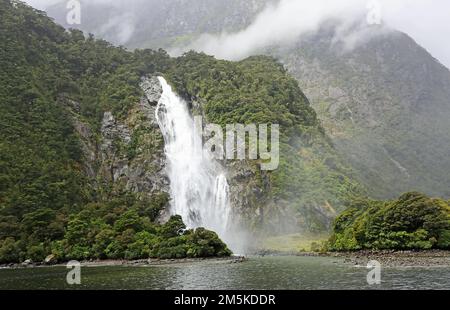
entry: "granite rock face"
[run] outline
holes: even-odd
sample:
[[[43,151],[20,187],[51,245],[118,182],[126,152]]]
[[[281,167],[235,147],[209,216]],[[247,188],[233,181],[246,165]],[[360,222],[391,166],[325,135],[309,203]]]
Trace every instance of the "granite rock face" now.
[[[156,77],[142,79],[141,85],[144,95],[141,99],[130,111],[126,117],[119,119],[108,111],[104,113],[99,132],[95,132],[90,125],[84,122],[75,107],[79,105],[73,102],[62,101],[73,113],[73,123],[80,140],[84,157],[84,171],[91,184],[101,192],[106,187],[117,193],[124,192],[132,192],[143,198],[151,198],[162,193],[169,194],[169,181],[165,173],[164,142],[156,121],[155,112],[156,106],[162,93],[161,85]]]
[[[163,140],[156,122],[155,112],[155,108],[162,93],[162,88],[157,78],[144,78],[141,86],[145,95],[140,101],[136,108],[132,109],[127,118],[122,122],[115,120],[111,113],[107,112],[105,114],[102,126],[102,145],[101,149],[105,175],[110,171],[110,180],[116,184],[120,184],[127,190],[144,195],[152,195],[158,192],[169,192],[169,186],[168,180],[165,174],[165,163],[163,149],[164,145]]]

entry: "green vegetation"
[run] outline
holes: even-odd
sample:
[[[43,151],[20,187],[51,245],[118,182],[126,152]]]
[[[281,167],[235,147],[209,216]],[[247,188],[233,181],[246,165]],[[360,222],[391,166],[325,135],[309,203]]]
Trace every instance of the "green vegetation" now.
[[[224,125],[238,123],[244,124],[253,123],[259,124],[270,123],[280,124],[286,137],[296,134],[301,135],[306,133],[310,127],[319,126],[314,110],[310,107],[307,99],[301,91],[294,79],[287,75],[283,66],[270,57],[261,56],[251,57],[239,62],[233,62],[217,60],[213,57],[194,52],[190,52],[181,57],[177,58],[169,74],[170,81],[175,85],[177,92],[187,97],[194,96],[205,101],[202,107],[208,117],[208,121]]]
[[[92,145],[99,145],[101,137],[99,133],[104,112],[111,110],[117,120],[125,120],[142,95],[139,85],[140,76],[168,70],[171,60],[166,52],[149,50],[130,52],[74,30],[68,31],[57,25],[42,12],[35,10],[19,1],[0,0],[0,263],[19,262],[28,259],[41,262],[48,254],[54,254],[58,260],[99,258],[132,259],[154,257],[169,258],[231,255],[229,251],[213,232],[199,229],[178,235],[174,228],[184,228],[180,218],[174,218],[165,225],[156,224],[156,219],[170,198],[162,192],[149,197],[143,197],[109,181],[88,175],[84,169],[86,160],[81,139],[74,127],[74,117],[93,130]],[[137,146],[145,135],[136,131],[130,148],[125,151],[130,159],[138,154]],[[74,106],[68,107],[66,101],[75,102]]]
[[[352,206],[337,218],[334,225],[334,233],[329,242],[329,250],[340,251],[350,251],[368,249],[392,249],[396,250],[415,249],[450,249],[450,206],[448,202],[443,200],[430,198],[420,193],[412,192],[403,195],[397,200],[387,202],[363,200],[354,202]]]
[[[230,169],[237,171],[233,186],[239,188],[243,205],[240,211],[250,227],[256,231],[264,229],[282,235],[301,232],[322,233],[330,228],[333,219],[345,206],[352,205],[335,222],[333,235],[329,242],[330,250],[450,248],[449,202],[414,193],[404,195],[399,200],[387,202],[360,200],[365,193],[346,162],[341,159],[326,136],[316,114],[293,78],[288,75],[282,65],[270,57],[256,56],[237,62],[221,61],[200,53],[190,52],[178,58],[170,58],[165,51],[139,50],[131,52],[75,30],[64,30],[45,15],[18,1],[0,0],[0,263],[19,262],[28,259],[40,261],[52,253],[58,260],[166,258],[225,256],[232,254],[215,233],[204,229],[187,230],[180,217],[172,217],[168,223],[160,224],[156,221],[169,201],[168,195],[160,190],[147,196],[128,188],[126,182],[116,182],[97,154],[102,143],[101,122],[105,112],[112,112],[115,120],[131,127],[129,144],[113,141],[114,154],[126,161],[153,159],[161,155],[162,141],[159,133],[136,108],[142,95],[139,85],[140,77],[153,74],[163,74],[177,91],[205,115],[208,121],[220,124],[276,123],[281,125],[280,168],[272,172],[261,172],[255,162],[230,163]],[[274,248],[279,242],[297,250],[317,250],[320,244],[313,238],[300,238],[296,235],[268,239],[269,247]],[[80,125],[92,134],[80,135]],[[153,162],[139,171],[155,169]],[[87,159],[90,145],[95,158]]]
[[[70,217],[63,239],[24,246],[24,240],[15,241],[14,237],[7,237],[0,242],[0,263],[18,262],[27,259],[40,262],[50,253],[59,261],[97,259],[125,259],[130,260],[152,258],[168,259],[183,258],[214,257],[231,256],[231,252],[215,233],[201,228],[194,230],[187,230],[180,216],[174,216],[165,225],[157,225],[151,222],[148,217],[141,216],[136,208],[127,211],[109,210],[98,205],[89,205],[81,212]],[[30,234],[29,238],[36,238],[35,234],[46,233],[44,227],[37,227],[36,231]],[[35,225],[47,223],[52,220],[43,218],[44,222],[34,221]]]
[[[182,96],[198,101],[209,122],[222,123],[279,123],[282,128],[280,169],[272,173],[262,173],[255,163],[242,163],[252,171],[249,182],[241,181],[249,196],[241,198],[250,204],[244,211],[248,225],[256,230],[269,227],[280,233],[298,232],[299,228],[306,231],[323,231],[330,227],[331,220],[346,203],[362,192],[344,163],[340,161],[326,138],[313,110],[294,79],[287,74],[283,66],[270,57],[252,57],[240,62],[219,61],[207,55],[191,52],[177,58],[170,58],[165,51],[139,50],[131,52],[75,30],[67,30],[57,25],[43,12],[35,10],[19,1],[0,0],[0,153],[0,262],[15,262],[26,259],[40,260],[52,252],[60,259],[89,258],[186,257],[221,255],[227,254],[212,234],[201,229],[178,237],[165,237],[155,220],[168,202],[168,196],[161,191],[149,197],[126,188],[126,182],[115,182],[100,156],[98,148],[102,143],[101,122],[105,112],[112,112],[115,120],[132,126],[131,142],[127,145],[114,141],[115,156],[131,161],[158,157],[162,147],[161,135],[135,112],[142,94],[139,85],[140,77],[153,74],[163,74]],[[258,208],[265,209],[266,218],[260,219],[254,215]],[[80,135],[80,124],[93,134],[85,136]],[[282,225],[284,218],[292,218],[292,225]],[[95,159],[89,159],[89,151],[93,151]]]

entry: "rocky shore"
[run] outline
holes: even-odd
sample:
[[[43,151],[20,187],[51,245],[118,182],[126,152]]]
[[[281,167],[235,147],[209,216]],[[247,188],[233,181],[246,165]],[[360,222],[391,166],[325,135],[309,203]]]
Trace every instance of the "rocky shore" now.
[[[284,252],[263,250],[250,256],[286,256],[319,257],[333,257],[338,259],[342,259],[344,264],[356,266],[367,266],[368,262],[375,260],[379,262],[383,268],[425,268],[430,267],[435,268],[439,267],[450,268],[450,251],[437,250],[419,251],[381,251],[369,250],[353,252],[329,252],[325,253],[307,252]],[[196,258],[174,259],[159,259],[127,260],[100,260],[82,261],[81,265],[87,267],[118,266],[129,266],[134,267],[179,265],[197,263],[216,263],[233,264],[246,262],[249,258],[242,256],[232,256],[221,258]],[[11,269],[40,267],[59,266],[66,266],[66,263],[58,263],[32,262],[28,260],[22,263],[13,263],[0,265],[0,269],[10,268]]]
[[[378,261],[384,268],[413,267],[411,268],[426,267],[443,267],[450,268],[450,251],[434,250],[429,250],[427,251],[366,251],[350,252],[328,253],[323,255],[343,258],[345,263],[357,266],[367,266],[368,262],[374,260]]]
[[[379,262],[384,268],[417,267],[443,267],[450,268],[450,251],[438,250],[414,251],[401,251],[383,250],[385,251],[368,250],[352,252],[328,252],[324,253],[312,252],[287,252],[268,250],[262,250],[255,253],[256,256],[291,256],[314,257],[334,257],[343,259],[343,263],[358,266],[367,266],[368,262],[375,260]]]
[[[80,262],[82,267],[92,267],[115,266],[146,267],[144,266],[162,266],[184,264],[201,263],[220,263],[229,264],[242,263],[248,260],[247,258],[242,256],[230,256],[232,257],[210,258],[196,258],[174,259],[157,259],[127,260],[98,260],[84,261]],[[48,267],[53,267],[58,266],[63,267],[67,266],[67,262],[63,263],[58,263],[32,262],[28,260],[22,263],[13,263],[0,265],[0,269],[14,269],[25,268]]]

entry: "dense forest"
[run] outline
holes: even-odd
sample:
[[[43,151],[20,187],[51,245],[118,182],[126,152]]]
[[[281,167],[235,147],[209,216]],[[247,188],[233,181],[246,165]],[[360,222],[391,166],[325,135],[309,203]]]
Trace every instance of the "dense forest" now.
[[[398,200],[385,202],[381,201],[359,200],[353,202],[351,207],[340,215],[336,220],[334,226],[334,233],[329,242],[330,249],[337,251],[351,251],[368,249],[389,250],[404,250],[419,249],[423,250],[439,248],[440,249],[450,249],[450,203],[441,199],[430,198],[425,195],[415,192],[403,194]]]
[[[30,259],[39,262],[51,253],[59,260],[97,258],[126,258],[131,259],[153,257],[167,258],[230,255],[230,252],[214,233],[201,229],[187,232],[180,218],[174,217],[164,225],[156,224],[156,218],[169,199],[163,193],[146,200],[129,191],[112,190],[110,182],[94,187],[82,168],[84,157],[79,136],[74,128],[72,111],[62,104],[64,97],[77,103],[77,116],[98,132],[104,111],[112,111],[117,118],[124,118],[142,94],[139,86],[140,76],[166,70],[171,60],[164,51],[139,51],[131,53],[75,30],[68,31],[57,25],[42,12],[35,10],[19,1],[0,0],[0,183],[0,262],[16,262]]]

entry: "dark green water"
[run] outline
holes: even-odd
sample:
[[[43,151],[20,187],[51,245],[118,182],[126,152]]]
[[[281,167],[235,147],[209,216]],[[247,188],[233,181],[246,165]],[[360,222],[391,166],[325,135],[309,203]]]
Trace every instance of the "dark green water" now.
[[[81,267],[81,285],[69,286],[66,282],[67,269],[63,267],[49,267],[9,270],[7,269],[0,270],[0,289],[216,289],[220,290],[233,289],[391,289],[450,289],[450,268],[384,268],[381,273],[382,285],[368,286],[366,279],[368,270],[364,268],[351,266],[344,264],[341,259],[321,257],[263,257],[251,259],[247,262],[234,264],[210,261],[163,266],[141,267]]]

